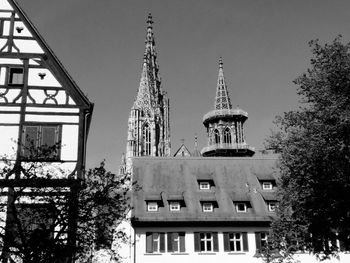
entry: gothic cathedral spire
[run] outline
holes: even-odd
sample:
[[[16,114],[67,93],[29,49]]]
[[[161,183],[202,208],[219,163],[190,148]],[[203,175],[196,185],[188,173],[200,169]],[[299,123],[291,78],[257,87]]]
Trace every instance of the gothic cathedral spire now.
[[[225,80],[223,70],[223,63],[220,57],[219,64],[219,71],[217,84],[215,101],[213,110],[204,115],[203,119],[203,123],[207,130],[208,142],[208,146],[203,148],[201,152],[203,157],[210,156],[250,156],[254,155],[254,149],[247,144],[245,140],[243,125],[248,117],[248,113],[238,108],[232,110],[232,107]]]
[[[128,136],[126,154],[127,159],[134,156],[170,156],[170,134],[169,111],[169,100],[165,91],[163,91],[159,74],[159,67],[157,61],[157,54],[155,48],[155,43],[153,31],[153,21],[150,13],[147,20],[147,30],[141,76],[140,82],[136,98],[130,112],[128,124]]]

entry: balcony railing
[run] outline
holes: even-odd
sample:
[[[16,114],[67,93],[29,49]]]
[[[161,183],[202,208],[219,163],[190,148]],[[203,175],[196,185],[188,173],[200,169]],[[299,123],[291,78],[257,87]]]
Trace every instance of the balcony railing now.
[[[236,150],[248,150],[255,151],[255,148],[250,146],[246,144],[235,144],[237,143],[231,144],[226,143],[223,143],[219,144],[214,144],[203,148],[201,151],[202,154],[206,152],[213,151],[219,149]]]
[[[203,121],[205,121],[214,117],[229,117],[241,115],[245,116],[246,118],[248,117],[248,113],[247,112],[240,109],[223,109],[221,110],[213,110],[209,112],[203,116]]]

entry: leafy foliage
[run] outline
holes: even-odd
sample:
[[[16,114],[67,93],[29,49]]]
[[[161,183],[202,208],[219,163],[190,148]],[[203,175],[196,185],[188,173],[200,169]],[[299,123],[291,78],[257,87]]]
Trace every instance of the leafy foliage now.
[[[278,129],[267,141],[267,147],[279,151],[281,155],[281,176],[278,189],[279,206],[277,210],[277,218],[272,225],[273,232],[271,237],[275,247],[279,249],[287,256],[297,251],[304,250],[314,253],[321,259],[337,255],[339,247],[348,249],[350,244],[350,100],[350,43],[342,44],[341,37],[337,37],[331,44],[320,45],[317,40],[309,42],[314,56],[311,60],[311,66],[306,73],[296,79],[294,83],[298,86],[297,93],[301,98],[301,106],[298,110],[287,112],[282,116],[275,117]]]
[[[86,172],[84,180],[77,179],[74,172],[71,174],[61,168],[59,164],[51,163],[45,156],[52,157],[52,151],[45,147],[45,149],[26,151],[26,160],[14,161],[4,157],[2,167],[0,171],[0,192],[1,196],[0,217],[0,237],[1,261],[6,262],[10,258],[16,262],[38,263],[43,262],[65,262],[73,255],[81,262],[89,262],[92,251],[102,248],[109,249],[113,258],[118,259],[117,253],[111,250],[111,242],[113,235],[126,236],[121,232],[115,233],[116,225],[126,218],[128,210],[128,200],[129,178],[126,174],[118,176],[106,170],[104,161],[97,167]],[[27,161],[31,159],[35,161]]]

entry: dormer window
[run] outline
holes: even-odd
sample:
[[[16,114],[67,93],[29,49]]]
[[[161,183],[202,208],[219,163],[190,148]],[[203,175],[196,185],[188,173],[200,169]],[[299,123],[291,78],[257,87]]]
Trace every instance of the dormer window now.
[[[243,203],[237,203],[235,204],[236,210],[238,213],[243,213],[247,212],[247,204],[242,202]]]
[[[272,182],[266,181],[264,182],[262,182],[262,186],[263,190],[272,190],[273,188]]]
[[[276,209],[276,202],[268,202],[268,209],[270,212],[274,212]]]
[[[158,211],[159,207],[158,208],[158,203],[156,202],[147,202],[147,211],[152,212],[154,212]]]
[[[181,208],[180,203],[181,202],[171,202],[170,201],[169,206],[170,211],[180,211]]]
[[[210,190],[210,185],[209,181],[202,181],[200,182],[199,183],[199,189],[202,190]]]
[[[11,85],[23,85],[23,79],[24,73],[23,68],[10,68],[9,71],[9,75],[8,84]]]
[[[211,202],[205,202],[207,203],[202,203],[202,211],[205,212],[213,212],[214,208],[213,203]]]

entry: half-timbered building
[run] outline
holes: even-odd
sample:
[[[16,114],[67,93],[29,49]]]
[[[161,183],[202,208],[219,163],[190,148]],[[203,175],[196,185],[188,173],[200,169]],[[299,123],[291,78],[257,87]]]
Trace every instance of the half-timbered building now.
[[[85,155],[87,138],[93,109],[93,105],[83,93],[77,85],[15,0],[0,0],[0,156],[6,158],[6,165],[3,161],[0,165],[2,169],[8,165],[14,169],[2,170],[0,181],[3,208],[1,212],[1,232],[8,231],[11,226],[10,222],[13,215],[13,202],[19,203],[20,201],[14,199],[14,193],[18,187],[29,188],[28,193],[37,188],[53,189],[58,188],[70,195],[71,201],[74,205],[74,188],[78,179],[82,179],[85,162]],[[39,161],[42,166],[41,174],[28,178],[23,168],[26,164]],[[3,251],[9,248],[9,240],[7,234],[2,234],[3,239],[0,243]],[[69,223],[68,235],[74,239],[74,216]],[[71,208],[72,216],[75,210]],[[24,198],[23,203],[29,201]],[[30,203],[36,203],[32,199]]]

